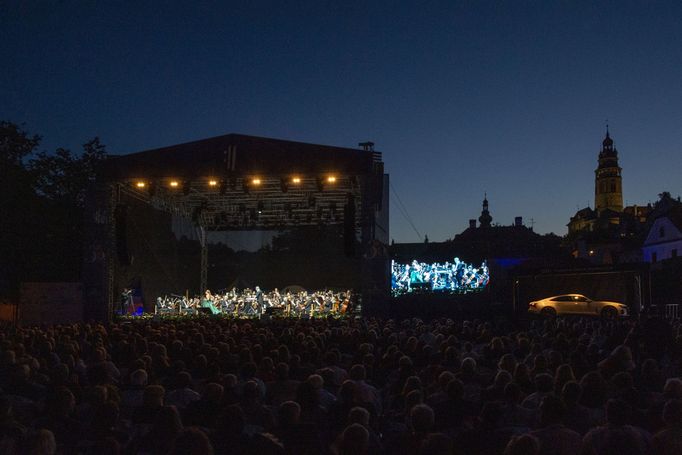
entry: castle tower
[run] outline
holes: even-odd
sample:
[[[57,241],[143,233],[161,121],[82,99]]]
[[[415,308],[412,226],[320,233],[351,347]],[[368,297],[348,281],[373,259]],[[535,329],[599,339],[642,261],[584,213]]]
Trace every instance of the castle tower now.
[[[491,226],[492,218],[489,212],[488,206],[487,193],[484,197],[482,208],[481,216],[479,217],[480,227],[482,228],[486,228]]]
[[[595,171],[595,209],[598,215],[607,209],[617,212],[623,212],[622,180],[621,175],[621,169],[618,164],[618,153],[609,134],[607,125],[606,137],[603,141],[601,150],[598,161],[598,167]]]

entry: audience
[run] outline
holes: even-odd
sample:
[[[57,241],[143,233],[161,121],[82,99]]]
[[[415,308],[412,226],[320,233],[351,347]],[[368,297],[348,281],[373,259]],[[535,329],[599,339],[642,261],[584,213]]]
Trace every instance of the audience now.
[[[42,327],[0,328],[0,454],[261,454],[421,454],[425,455],[468,454],[682,454],[682,382],[680,375],[682,328],[678,323],[573,318],[529,321],[515,328],[489,321],[437,319],[431,321],[367,318],[246,320],[191,318],[140,319],[107,324],[89,323]],[[669,334],[658,347],[647,328],[655,326]]]

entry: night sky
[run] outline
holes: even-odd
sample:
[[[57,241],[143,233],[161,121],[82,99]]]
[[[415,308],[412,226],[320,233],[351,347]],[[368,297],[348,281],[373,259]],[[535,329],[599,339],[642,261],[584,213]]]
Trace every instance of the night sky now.
[[[347,147],[372,139],[382,153],[393,185],[419,232],[434,241],[447,239],[466,228],[468,218],[479,217],[484,191],[488,194],[493,222],[510,225],[517,214],[541,233],[566,234],[566,223],[578,207],[593,206],[594,172],[607,118],[620,155],[625,204],[654,202],[661,191],[682,192],[682,2],[478,1],[453,2],[341,1],[279,2],[128,2],[20,1],[0,2],[0,119],[23,123],[29,131],[43,135],[43,149],[76,148],[91,137],[100,136],[110,153],[121,154],[234,132]],[[401,213],[391,190],[391,237],[399,242],[421,240]]]

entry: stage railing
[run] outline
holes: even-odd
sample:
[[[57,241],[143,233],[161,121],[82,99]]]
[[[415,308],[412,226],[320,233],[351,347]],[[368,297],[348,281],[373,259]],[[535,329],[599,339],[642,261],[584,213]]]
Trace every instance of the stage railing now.
[[[665,309],[665,315],[666,319],[678,319],[679,317],[679,304],[666,304]]]

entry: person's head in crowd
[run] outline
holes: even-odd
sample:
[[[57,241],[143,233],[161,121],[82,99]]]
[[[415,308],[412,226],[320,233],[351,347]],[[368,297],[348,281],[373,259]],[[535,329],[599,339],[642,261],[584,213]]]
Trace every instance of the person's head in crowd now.
[[[538,455],[540,449],[538,440],[533,436],[529,434],[524,434],[522,435],[512,437],[505,448],[504,455]]]
[[[446,391],[449,400],[458,401],[462,401],[464,397],[464,385],[460,379],[454,379],[448,383]]]
[[[357,385],[351,380],[347,380],[343,382],[339,391],[339,397],[343,403],[350,403],[354,402],[355,392],[356,394]]]
[[[517,364],[514,370],[513,380],[517,384],[522,385],[526,385],[531,383],[529,367],[523,362]]]
[[[130,385],[137,387],[146,387],[148,380],[148,375],[146,371],[142,369],[136,369],[131,373],[130,378]]]
[[[422,442],[419,451],[419,455],[450,455],[453,453],[454,445],[452,438],[442,433],[429,433]]]
[[[225,388],[233,389],[237,387],[238,383],[238,379],[236,375],[232,374],[228,374],[224,376],[223,380],[223,384]]]
[[[255,362],[251,361],[250,361],[243,364],[241,370],[242,378],[246,379],[244,380],[249,380],[255,378],[257,371],[257,366]]]
[[[364,381],[366,378],[366,370],[364,365],[360,364],[356,364],[351,367],[350,373],[349,371],[350,377],[351,379],[357,381]]]
[[[243,386],[243,397],[245,401],[249,403],[253,403],[259,401],[259,395],[258,384],[254,381],[247,381]]]
[[[281,403],[278,409],[278,422],[280,426],[285,428],[293,426],[298,424],[300,419],[301,410],[301,406],[297,403],[293,401],[288,401]]]
[[[176,381],[176,385],[178,389],[181,389],[190,388],[192,383],[192,377],[190,373],[186,371],[182,371],[177,374]]]
[[[613,350],[609,356],[598,364],[599,368],[614,373],[620,371],[630,371],[634,370],[636,366],[633,360],[632,353],[629,347],[624,345],[619,345]]]
[[[455,374],[447,370],[442,372],[438,375],[437,382],[438,386],[440,390],[444,391],[447,389],[447,385],[453,380],[456,378]]]
[[[275,379],[279,381],[285,381],[289,379],[290,369],[289,371],[289,367],[288,363],[280,362],[276,365],[275,370]]]
[[[551,375],[544,373],[535,376],[534,383],[536,388],[538,392],[543,393],[548,393],[552,392],[554,379]]]
[[[615,374],[611,379],[611,383],[612,387],[616,390],[621,390],[628,389],[634,387],[634,379],[632,375],[628,372],[621,371]]]
[[[315,390],[319,392],[324,386],[324,380],[321,375],[317,374],[310,374],[306,380]]]
[[[682,380],[678,378],[670,378],[667,379],[663,389],[663,396],[667,399],[682,399]]]
[[[223,400],[224,390],[223,386],[217,383],[208,383],[205,387],[202,396],[207,402],[218,404]]]
[[[24,441],[22,453],[29,455],[52,455],[56,453],[57,447],[54,434],[50,431],[46,429],[36,429],[38,430],[29,431],[24,438]]]
[[[404,407],[406,412],[408,412],[415,406],[423,403],[423,396],[420,390],[412,390],[405,396],[405,400]]]
[[[549,395],[544,397],[540,405],[540,424],[543,426],[548,426],[562,423],[567,409],[561,399],[553,395]]]
[[[71,415],[75,409],[76,401],[74,396],[70,389],[64,386],[62,386],[55,391],[49,399],[51,402],[50,407],[52,408],[52,412],[57,416],[65,417]]]
[[[477,369],[477,365],[476,361],[472,358],[471,357],[467,357],[462,361],[461,368],[460,372],[466,375],[471,375],[475,374]]]
[[[582,388],[578,382],[574,381],[570,381],[563,385],[563,388],[561,392],[561,396],[562,400],[567,407],[571,408],[577,405],[581,398],[582,392]]]
[[[568,364],[563,364],[557,367],[554,382],[554,387],[555,393],[559,394],[562,390],[564,385],[565,384],[570,381],[575,381],[575,376],[572,367]]]
[[[220,429],[228,437],[232,437],[243,434],[246,424],[246,417],[244,412],[239,405],[230,405],[224,408],[223,412],[219,415],[216,427]]]
[[[498,363],[498,369],[500,370],[507,371],[510,375],[513,374],[517,363],[512,353],[505,353],[500,359]]]
[[[417,376],[411,376],[407,378],[402,391],[402,395],[405,396],[409,393],[414,390],[421,390],[422,386],[421,379]]]
[[[113,428],[117,425],[119,417],[119,406],[113,401],[108,401],[96,408],[93,416],[92,427],[99,430],[104,431]]]
[[[370,418],[370,414],[368,410],[360,406],[352,407],[349,412],[348,419],[348,425],[356,423],[364,426],[369,428]]]
[[[482,428],[488,429],[492,429],[496,428],[501,416],[501,406],[499,402],[491,401],[484,404],[479,416],[479,421]]]
[[[339,451],[340,455],[363,455],[368,452],[369,438],[369,432],[365,427],[359,424],[351,424],[345,428],[342,434]]]
[[[626,401],[619,399],[609,399],[606,405],[606,419],[609,424],[615,426],[622,426],[628,424],[631,413],[631,407]]]
[[[170,455],[213,455],[213,448],[209,439],[204,432],[199,429],[194,427],[183,429],[175,440]]]
[[[603,406],[607,396],[607,385],[601,374],[597,371],[592,371],[584,375],[580,382],[582,389],[582,394],[581,403],[588,407],[594,408]]]
[[[145,388],[143,394],[143,402],[144,406],[149,407],[158,407],[163,406],[164,400],[165,390],[163,386],[157,385],[150,385]]]
[[[505,402],[509,404],[520,404],[522,396],[522,392],[519,386],[515,382],[511,382],[505,385],[503,394]]]
[[[510,373],[508,371],[504,370],[499,370],[495,376],[493,385],[498,388],[503,389],[506,385],[512,381],[512,377]]]
[[[338,354],[334,351],[329,351],[325,354],[324,359],[324,364],[327,366],[337,366],[338,362],[339,362],[339,358]]]
[[[409,412],[409,418],[410,426],[413,432],[425,434],[432,430],[435,422],[435,417],[433,409],[429,406],[425,404],[418,404],[411,408]]]
[[[663,411],[663,419],[668,427],[673,427],[678,428],[682,427],[682,400],[676,399],[671,399],[666,402]]]
[[[320,396],[317,389],[309,382],[305,381],[300,383],[297,389],[296,394],[296,401],[300,404],[302,408],[307,409],[313,409],[319,406]]]

